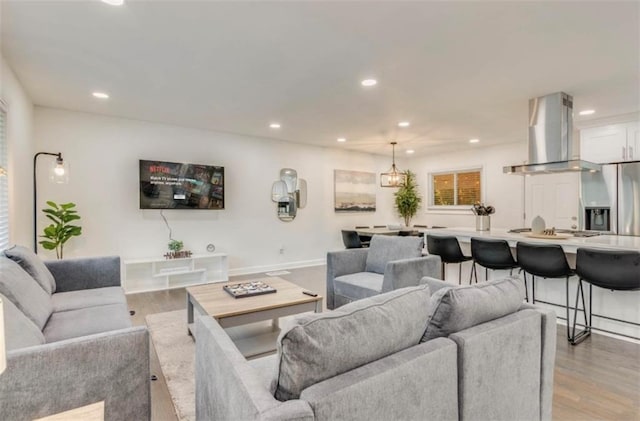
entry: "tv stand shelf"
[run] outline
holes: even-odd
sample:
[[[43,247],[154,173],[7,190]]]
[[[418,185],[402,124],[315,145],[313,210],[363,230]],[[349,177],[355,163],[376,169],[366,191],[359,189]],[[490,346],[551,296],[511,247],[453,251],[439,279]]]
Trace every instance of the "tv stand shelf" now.
[[[123,287],[126,294],[186,287],[199,284],[228,281],[228,262],[226,253],[210,253],[212,254],[194,255],[188,258],[169,259],[161,258],[133,259],[123,260],[122,265]]]

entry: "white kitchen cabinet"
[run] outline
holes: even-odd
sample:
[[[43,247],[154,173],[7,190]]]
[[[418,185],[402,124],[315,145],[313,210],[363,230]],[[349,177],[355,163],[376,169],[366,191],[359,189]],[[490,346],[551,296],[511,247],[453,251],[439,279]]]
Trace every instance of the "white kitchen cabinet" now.
[[[194,255],[188,258],[167,259],[161,258],[137,259],[123,260],[122,267],[123,287],[126,293],[133,293],[178,288],[205,283],[218,282],[226,282],[228,278],[228,266],[227,255],[223,253],[213,253],[204,255]]]
[[[580,132],[580,156],[582,160],[598,163],[605,163],[640,160],[640,122],[632,122],[634,123],[615,124],[599,127],[582,129]]]
[[[525,176],[525,226],[530,227],[532,219],[539,215],[544,219],[547,228],[568,229],[577,229],[579,212],[579,173],[571,172],[567,173],[545,174]]]

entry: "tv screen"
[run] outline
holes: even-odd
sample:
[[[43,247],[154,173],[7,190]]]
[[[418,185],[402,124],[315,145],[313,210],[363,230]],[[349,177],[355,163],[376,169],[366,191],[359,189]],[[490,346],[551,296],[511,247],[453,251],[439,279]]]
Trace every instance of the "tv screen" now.
[[[224,167],[159,161],[139,160],[140,200],[140,209],[224,209]]]

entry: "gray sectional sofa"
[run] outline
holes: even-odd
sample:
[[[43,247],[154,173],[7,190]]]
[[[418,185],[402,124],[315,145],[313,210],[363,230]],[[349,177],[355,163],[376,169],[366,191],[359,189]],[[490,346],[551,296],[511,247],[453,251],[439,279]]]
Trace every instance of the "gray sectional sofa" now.
[[[149,339],[146,327],[132,327],[124,293],[120,285],[120,259],[116,257],[90,258],[43,262],[27,248],[15,246],[0,254],[0,297],[4,303],[7,356],[7,368],[0,378],[0,420],[31,420],[101,401],[105,401],[105,420],[150,420],[149,359]]]
[[[327,313],[298,315],[280,334],[277,354],[248,361],[244,359],[229,337],[214,319],[203,317],[196,321],[196,420],[385,420],[390,419],[429,420],[550,420],[555,355],[556,325],[554,312],[523,304],[524,289],[519,278],[507,278],[476,285],[459,287],[425,276],[420,286],[399,289],[350,303]]]

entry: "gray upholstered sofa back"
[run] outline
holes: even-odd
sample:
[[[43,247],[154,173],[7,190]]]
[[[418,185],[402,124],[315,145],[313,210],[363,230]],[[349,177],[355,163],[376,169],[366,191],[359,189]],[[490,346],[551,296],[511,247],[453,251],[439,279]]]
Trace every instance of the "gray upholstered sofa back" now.
[[[197,320],[196,337],[196,411],[198,420],[221,419],[270,420],[310,419],[319,420],[349,419],[356,420],[387,419],[416,419],[463,420],[486,419],[550,420],[556,333],[555,314],[547,310],[522,306],[516,311],[463,329],[398,351],[392,354],[313,384],[303,389],[298,398],[279,402],[265,379],[273,375],[274,366],[246,361],[225,332],[213,318],[201,318]],[[376,326],[369,326],[372,335],[376,335]],[[387,338],[377,337],[381,342]]]

